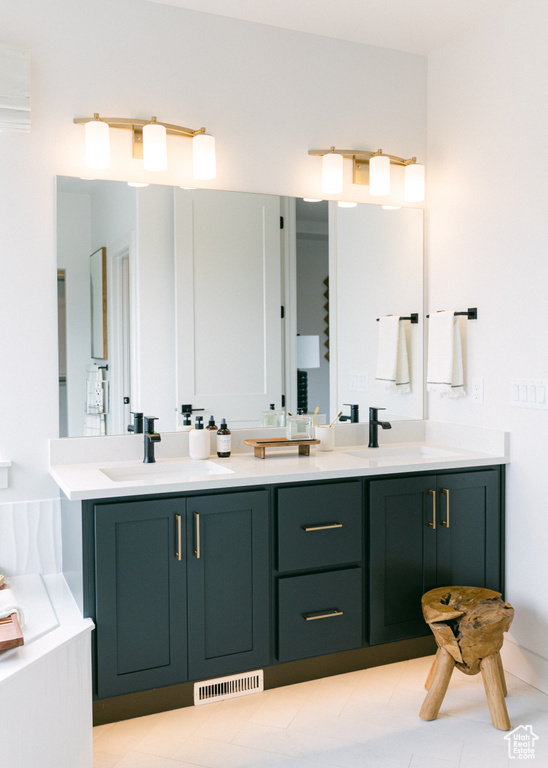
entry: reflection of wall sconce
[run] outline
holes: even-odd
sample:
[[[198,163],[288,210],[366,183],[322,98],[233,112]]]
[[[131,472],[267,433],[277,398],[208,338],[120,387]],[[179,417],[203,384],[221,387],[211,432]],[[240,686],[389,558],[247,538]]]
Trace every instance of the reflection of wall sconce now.
[[[416,156],[407,160],[399,157],[385,154],[380,149],[376,152],[357,150],[338,150],[332,147],[328,150],[310,150],[308,155],[322,156],[322,191],[327,194],[338,194],[342,192],[343,186],[343,158],[350,158],[353,163],[353,184],[370,185],[370,195],[375,196],[384,196],[390,194],[390,165],[405,166],[405,202],[420,202],[424,200],[425,191],[424,176],[424,166],[416,162]]]
[[[216,177],[215,138],[205,132],[205,128],[195,130],[176,125],[157,122],[156,117],[147,120],[127,118],[100,118],[97,112],[93,118],[74,118],[74,124],[85,124],[86,160],[88,167],[99,169],[108,168],[110,164],[109,126],[116,128],[133,130],[133,158],[143,158],[145,170],[158,171],[167,170],[167,135],[174,135],[193,139],[193,167],[194,177],[198,179],[212,179]]]

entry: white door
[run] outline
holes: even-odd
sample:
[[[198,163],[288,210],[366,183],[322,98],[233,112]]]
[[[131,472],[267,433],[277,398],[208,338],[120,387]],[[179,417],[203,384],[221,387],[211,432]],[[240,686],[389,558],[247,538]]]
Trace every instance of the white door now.
[[[271,404],[281,407],[282,383],[280,224],[280,202],[278,197],[243,193],[226,194],[208,190],[176,190],[175,201],[176,301],[177,331],[177,388],[179,413],[182,403],[204,409],[204,417],[214,414],[217,424],[224,416],[230,427],[258,427],[261,412]]]

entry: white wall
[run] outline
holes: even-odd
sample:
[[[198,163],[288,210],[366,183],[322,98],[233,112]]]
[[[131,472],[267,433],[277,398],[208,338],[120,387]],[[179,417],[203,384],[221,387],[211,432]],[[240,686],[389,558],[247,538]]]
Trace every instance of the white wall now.
[[[430,418],[505,429],[511,432],[511,461],[507,478],[506,570],[507,598],[516,608],[511,634],[512,643],[505,644],[506,663],[519,675],[548,691],[548,608],[545,597],[548,580],[548,534],[545,480],[548,463],[548,411],[517,409],[510,404],[509,379],[515,377],[548,378],[548,314],[547,203],[548,156],[546,152],[546,126],[548,122],[548,93],[546,89],[548,6],[544,0],[522,0],[481,28],[429,58],[428,269],[429,310],[478,307],[478,320],[462,324],[466,339],[466,385],[475,377],[483,377],[485,405],[473,406],[470,397],[456,401],[429,398]]]
[[[218,177],[211,187],[292,195],[318,196],[321,161],[307,155],[308,149],[332,145],[382,148],[400,155],[426,157],[426,62],[422,57],[252,24],[135,0],[100,0],[85,4],[64,0],[22,0],[16,4],[0,0],[1,41],[31,50],[31,133],[1,133],[0,228],[1,233],[0,338],[4,374],[0,378],[0,400],[4,405],[0,435],[0,454],[13,460],[9,488],[1,493],[0,501],[55,497],[58,490],[47,474],[47,439],[57,435],[56,268],[54,175],[89,176],[84,164],[82,127],[73,125],[73,118],[99,112],[108,116],[158,116],[158,120],[209,129],[217,138]],[[171,137],[168,144],[170,170],[157,174],[143,172],[141,162],[131,159],[131,133],[112,131],[113,166],[102,177],[192,185],[189,173],[190,142]],[[357,199],[368,201],[367,188],[351,190]]]

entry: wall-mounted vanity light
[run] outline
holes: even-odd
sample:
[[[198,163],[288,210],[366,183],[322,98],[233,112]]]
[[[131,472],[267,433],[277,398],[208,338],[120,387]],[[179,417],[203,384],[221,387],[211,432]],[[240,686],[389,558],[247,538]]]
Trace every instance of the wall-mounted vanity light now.
[[[101,169],[110,167],[110,154],[109,127],[129,130],[133,131],[133,158],[143,158],[145,170],[158,171],[167,170],[167,134],[193,139],[193,172],[195,178],[204,180],[216,178],[215,138],[205,132],[205,128],[195,130],[176,125],[157,122],[156,117],[147,120],[128,118],[100,118],[97,112],[93,118],[74,118],[74,124],[85,124],[86,162],[90,168]]]
[[[406,202],[420,202],[424,200],[424,166],[416,162],[416,157],[408,159],[386,154],[380,149],[375,152],[358,150],[340,150],[333,147],[323,150],[310,150],[308,155],[322,156],[322,191],[327,194],[338,194],[342,192],[343,184],[343,158],[351,159],[353,164],[353,184],[368,185],[372,196],[384,196],[390,194],[390,165],[404,166],[405,170],[404,197]]]

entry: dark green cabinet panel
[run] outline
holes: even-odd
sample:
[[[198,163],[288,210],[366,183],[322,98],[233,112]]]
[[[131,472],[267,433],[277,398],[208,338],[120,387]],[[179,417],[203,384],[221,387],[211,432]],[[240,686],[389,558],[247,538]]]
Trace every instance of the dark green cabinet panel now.
[[[437,586],[451,585],[476,586],[501,591],[501,554],[500,497],[499,476],[497,471],[481,471],[437,476],[439,507],[437,531]]]
[[[97,680],[98,696],[103,698],[186,681],[186,594],[185,561],[177,559],[179,521],[184,520],[184,501],[172,499],[95,505],[95,537]]]
[[[370,554],[371,588],[370,642],[374,645],[429,633],[422,617],[421,595],[437,586],[466,585],[501,590],[501,540],[500,473],[498,469],[441,474],[370,481],[371,550]]]
[[[433,520],[433,497],[428,491],[435,488],[436,478],[432,476],[372,481],[370,487],[371,542],[370,563],[371,606],[370,627],[370,644],[390,641],[424,634],[425,626],[422,614],[420,599],[423,593],[435,586],[436,556],[435,531],[427,524]]]
[[[193,679],[223,675],[267,665],[270,661],[269,644],[270,632],[269,587],[270,579],[268,492],[263,490],[238,493],[195,497],[187,500],[187,533],[189,544],[188,572],[189,658],[189,677]]]
[[[317,568],[361,561],[363,556],[362,507],[362,493],[360,480],[344,483],[308,485],[278,489],[277,496],[278,570],[282,572]]]
[[[278,579],[279,620],[278,629],[278,660],[286,661],[326,654],[361,647],[363,641],[362,568],[351,568],[338,571],[323,572]]]

